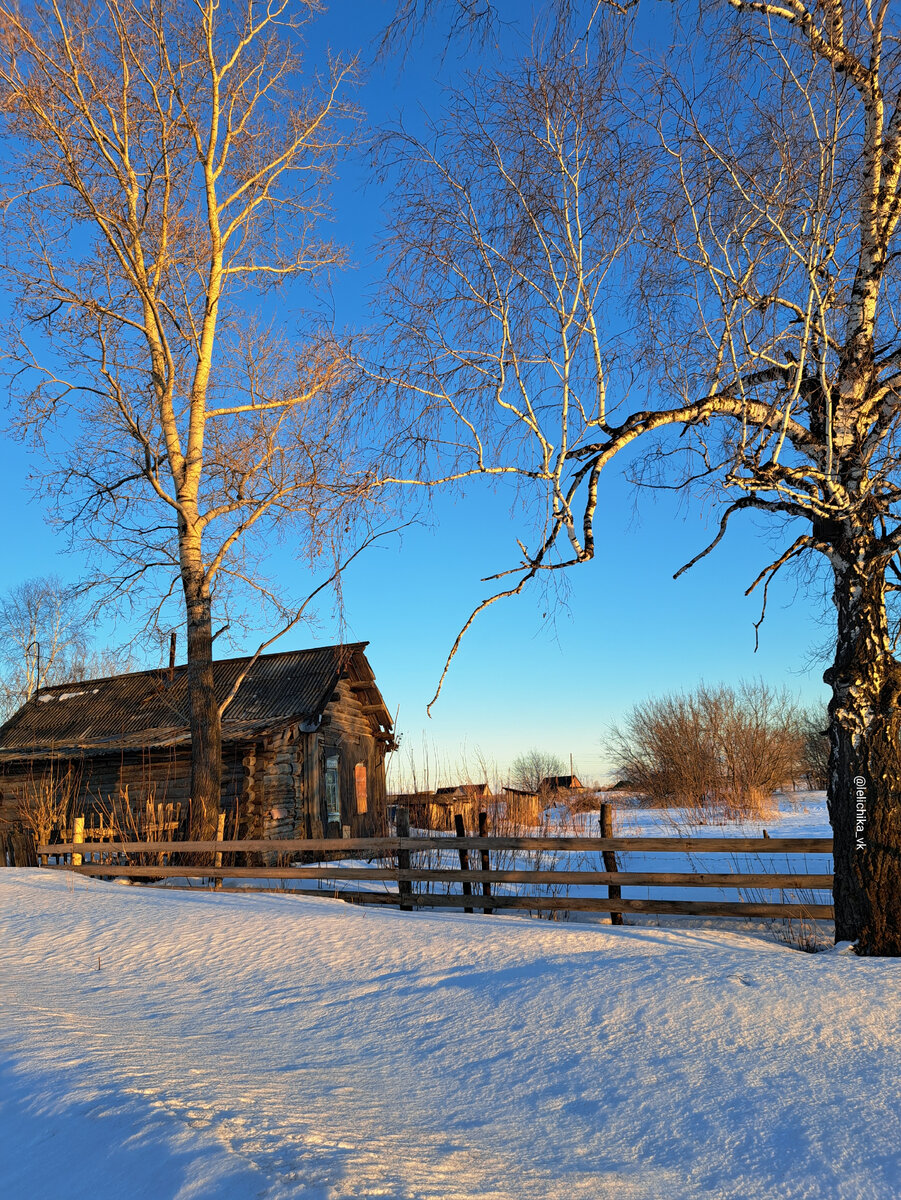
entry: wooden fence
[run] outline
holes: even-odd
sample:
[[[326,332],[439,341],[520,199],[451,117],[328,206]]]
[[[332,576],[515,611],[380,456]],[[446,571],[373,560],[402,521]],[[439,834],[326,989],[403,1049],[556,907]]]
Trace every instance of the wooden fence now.
[[[36,846],[38,856],[57,855],[55,868],[108,878],[196,878],[210,880],[328,881],[335,884],[324,893],[298,889],[302,894],[334,896],[357,904],[396,904],[406,910],[422,908],[461,908],[465,911],[515,909],[716,916],[832,919],[834,906],[789,897],[788,902],[642,899],[621,898],[622,887],[720,888],[790,892],[831,890],[833,878],[829,873],[632,871],[628,870],[492,868],[490,860],[500,852],[602,853],[605,867],[615,864],[615,853],[752,854],[769,856],[789,854],[832,854],[832,840],[819,838],[631,837],[403,836],[399,837],[289,840],[92,842],[78,840],[65,844]],[[312,865],[227,865],[222,857],[265,855],[288,859],[338,853],[380,862],[369,866],[345,866],[341,861]],[[605,886],[608,895],[512,895],[497,892],[498,885],[526,884],[538,888]],[[427,851],[456,852],[460,867],[411,866],[411,855]],[[397,892],[364,892],[341,888],[342,881],[397,883]],[[414,892],[413,884],[462,885],[461,893]],[[469,869],[469,852],[479,852],[480,869]],[[130,859],[153,854],[151,865]],[[473,894],[473,884],[481,887],[481,894]]]

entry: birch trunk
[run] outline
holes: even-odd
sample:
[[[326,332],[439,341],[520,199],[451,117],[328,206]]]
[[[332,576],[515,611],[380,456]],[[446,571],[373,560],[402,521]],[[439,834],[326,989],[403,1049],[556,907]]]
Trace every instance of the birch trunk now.
[[[187,656],[191,741],[191,835],[199,841],[215,838],[221,795],[221,756],[222,748],[221,723],[213,673],[211,599],[208,585],[202,575],[190,572],[184,582],[187,617]]]
[[[830,705],[830,755],[828,801],[834,837],[836,940],[856,940],[859,953],[871,955],[901,955],[901,757],[899,753],[901,668],[890,651],[885,604],[884,561],[859,542],[840,547],[833,559],[835,604],[838,624],[835,662],[824,678],[833,690]]]

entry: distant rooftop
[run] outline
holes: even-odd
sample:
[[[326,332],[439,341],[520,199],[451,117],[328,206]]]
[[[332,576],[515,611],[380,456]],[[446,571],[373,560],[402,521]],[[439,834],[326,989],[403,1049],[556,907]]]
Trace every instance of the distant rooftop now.
[[[540,782],[539,791],[578,790],[584,790],[584,786],[575,775],[566,776],[546,777]]]

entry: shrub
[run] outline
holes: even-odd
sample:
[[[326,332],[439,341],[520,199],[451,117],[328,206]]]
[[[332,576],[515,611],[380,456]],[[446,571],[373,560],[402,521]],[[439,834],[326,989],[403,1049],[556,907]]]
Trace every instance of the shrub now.
[[[613,729],[614,756],[618,770],[634,784],[635,791],[651,805],[681,807],[706,815],[734,818],[760,816],[772,810],[772,794],[791,783],[804,770],[804,741],[799,710],[786,692],[774,690],[761,682],[743,683],[737,688],[700,686],[695,692],[652,699],[633,707],[622,729]]]

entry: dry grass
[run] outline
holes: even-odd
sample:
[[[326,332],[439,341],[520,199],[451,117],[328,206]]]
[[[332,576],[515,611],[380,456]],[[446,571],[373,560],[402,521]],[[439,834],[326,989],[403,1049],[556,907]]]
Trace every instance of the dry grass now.
[[[19,816],[22,823],[32,834],[37,844],[48,844],[55,834],[63,833],[70,827],[80,790],[80,773],[70,763],[60,767],[54,764],[49,771],[32,775],[27,781],[19,805]]]

